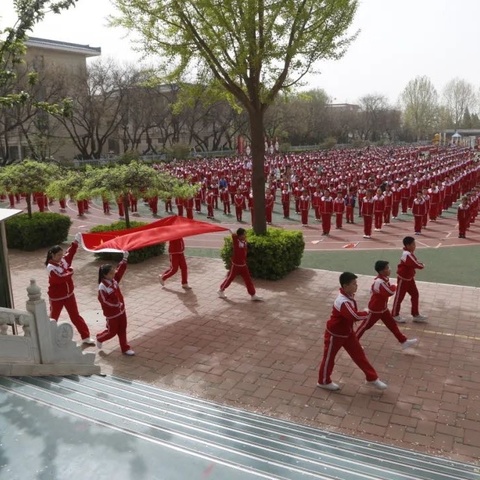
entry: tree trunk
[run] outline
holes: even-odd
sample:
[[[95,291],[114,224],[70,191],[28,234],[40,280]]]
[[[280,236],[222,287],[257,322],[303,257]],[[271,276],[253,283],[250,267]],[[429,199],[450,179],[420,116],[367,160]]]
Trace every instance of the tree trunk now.
[[[253,197],[254,209],[253,229],[256,234],[260,235],[265,234],[267,229],[265,211],[265,186],[264,167],[265,147],[263,121],[263,110],[256,112],[250,112],[250,120],[252,160],[252,172],[251,177]]]
[[[29,193],[27,193],[26,196],[27,210],[29,219],[30,218],[32,218],[32,213],[31,198],[31,194]]]
[[[123,202],[125,213],[125,220],[127,230],[129,228],[130,228],[129,208],[129,203],[128,194],[127,195],[123,195]]]

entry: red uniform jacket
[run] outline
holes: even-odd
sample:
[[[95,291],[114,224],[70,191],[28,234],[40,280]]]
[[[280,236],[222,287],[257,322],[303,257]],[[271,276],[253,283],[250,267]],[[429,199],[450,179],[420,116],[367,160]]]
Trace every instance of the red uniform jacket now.
[[[362,215],[367,215],[371,216],[373,215],[374,207],[374,202],[373,198],[367,199],[366,196],[363,200],[361,208]]]
[[[397,276],[404,280],[411,280],[414,278],[416,269],[424,269],[424,264],[418,261],[415,255],[404,248],[400,261],[397,267]]]
[[[180,254],[184,252],[185,247],[184,243],[183,238],[179,238],[181,239],[171,240],[169,242],[169,249],[168,247],[169,254]]]
[[[103,313],[107,320],[115,318],[125,313],[124,299],[118,283],[121,279],[127,268],[127,262],[125,259],[120,262],[115,272],[114,280],[103,279],[98,288],[98,299],[102,307]]]
[[[232,264],[236,266],[245,266],[247,257],[247,246],[248,246],[247,242],[239,239],[238,235],[234,233],[232,236],[233,247]]]
[[[374,279],[374,282],[371,287],[371,297],[368,306],[370,312],[375,313],[381,313],[387,310],[388,299],[394,294],[396,290],[396,286],[389,283],[389,278],[379,275]]]
[[[71,266],[74,256],[78,248],[78,244],[75,240],[70,246],[61,260],[57,263],[50,261],[46,267],[49,275],[49,280],[48,295],[51,300],[57,301],[66,299],[73,295],[74,287],[72,276],[74,272]]]
[[[355,321],[365,320],[370,314],[367,312],[358,312],[357,305],[353,297],[349,296],[340,288],[340,292],[335,301],[332,310],[331,316],[326,325],[326,329],[332,336],[343,337],[347,337],[353,333],[353,326]]]

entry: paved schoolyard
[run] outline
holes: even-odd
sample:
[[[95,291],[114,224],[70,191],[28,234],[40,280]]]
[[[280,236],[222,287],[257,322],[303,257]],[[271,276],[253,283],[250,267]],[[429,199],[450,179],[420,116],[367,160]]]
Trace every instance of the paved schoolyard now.
[[[122,283],[129,317],[129,339],[137,355],[131,358],[121,356],[116,340],[109,341],[96,358],[104,373],[135,379],[207,399],[330,430],[469,462],[477,462],[480,457],[480,335],[479,325],[480,293],[478,288],[419,283],[422,313],[430,316],[427,324],[408,323],[401,327],[408,337],[419,337],[419,347],[403,351],[386,328],[378,324],[364,336],[362,341],[368,356],[389,388],[383,393],[365,387],[362,374],[345,354],[339,355],[333,379],[343,387],[340,392],[327,392],[316,388],[317,367],[321,357],[323,328],[338,288],[338,273],[300,268],[279,282],[257,281],[258,293],[266,300],[260,304],[251,302],[242,284],[236,282],[227,290],[228,300],[217,299],[216,292],[225,272],[221,260],[202,258],[188,258],[192,291],[186,292],[180,288],[180,279],[174,277],[163,290],[158,283],[158,274],[167,267],[168,257],[164,255],[141,264],[130,266]],[[89,253],[80,250],[74,262],[76,290],[80,310],[95,334],[105,325],[96,297],[98,261]],[[24,308],[29,278],[35,278],[45,294],[47,284],[43,251],[27,253],[9,251],[16,308]],[[361,276],[357,298],[361,307],[365,306],[372,277]],[[406,304],[401,313],[409,313]],[[60,320],[68,320],[64,313]]]

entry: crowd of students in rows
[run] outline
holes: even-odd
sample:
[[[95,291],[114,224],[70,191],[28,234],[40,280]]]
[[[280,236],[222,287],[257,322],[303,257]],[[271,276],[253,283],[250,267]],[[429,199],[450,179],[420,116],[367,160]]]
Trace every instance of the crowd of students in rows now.
[[[292,208],[303,226],[308,226],[312,215],[320,223],[323,235],[330,235],[333,218],[336,230],[343,228],[343,223],[354,224],[356,215],[362,218],[364,238],[371,238],[373,230],[380,231],[394,219],[409,212],[413,215],[413,232],[419,236],[430,221],[434,221],[461,199],[457,212],[460,238],[465,238],[467,230],[478,214],[480,194],[480,166],[476,152],[467,147],[425,147],[373,148],[361,150],[346,150],[285,155],[268,154],[265,159],[264,173],[266,182],[265,205],[266,222],[272,225],[275,203],[281,205],[284,219],[290,219]],[[214,219],[219,207],[226,216],[234,212],[237,222],[244,222],[244,213],[249,211],[252,224],[255,208],[251,185],[251,158],[242,156],[225,158],[192,160],[153,165],[157,170],[171,174],[199,188],[192,198],[169,198],[165,200],[165,212],[192,218],[206,207],[207,218]],[[33,197],[41,212],[48,208],[49,199],[40,191]],[[154,216],[158,216],[159,197],[144,198]],[[130,193],[127,202],[132,213],[138,212],[138,199]],[[87,200],[77,201],[78,214],[83,215],[90,208]],[[124,203],[122,197],[116,199],[119,218],[124,216]],[[106,215],[111,213],[109,199],[103,198],[103,210]],[[9,194],[10,207],[14,207],[20,196]],[[66,199],[60,199],[60,208],[66,209]]]
[[[276,201],[281,205],[284,219],[290,218],[292,206],[304,226],[308,225],[312,214],[321,223],[323,235],[330,235],[333,218],[337,229],[342,229],[344,221],[354,225],[356,214],[363,218],[364,238],[371,238],[373,228],[378,232],[393,219],[411,212],[414,218],[413,229],[415,234],[420,235],[429,221],[435,221],[458,201],[462,198],[458,213],[460,239],[465,237],[465,232],[478,214],[480,191],[476,188],[480,181],[480,165],[477,161],[476,152],[468,148],[450,147],[410,147],[393,149],[377,148],[360,151],[345,151],[321,152],[298,155],[271,155],[266,157],[264,171],[266,180],[265,211],[267,224],[272,224],[273,211]],[[251,187],[251,165],[242,157],[178,162],[154,166],[159,170],[167,172],[199,186],[197,194],[191,199],[175,199],[178,214],[183,216],[185,207],[187,217],[193,218],[193,211],[202,212],[202,204],[207,206],[207,218],[214,218],[215,210],[220,207],[225,215],[235,212],[236,220],[242,222],[244,213],[248,208],[253,223],[254,205]],[[165,205],[166,211],[174,214],[170,198]]]

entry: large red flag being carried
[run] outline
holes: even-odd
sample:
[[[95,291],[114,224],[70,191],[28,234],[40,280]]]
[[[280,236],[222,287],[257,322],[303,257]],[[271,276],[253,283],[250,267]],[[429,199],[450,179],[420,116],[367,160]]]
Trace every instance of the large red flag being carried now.
[[[184,217],[175,216],[171,216],[143,226],[130,229],[98,233],[82,233],[83,246],[85,250],[93,252],[109,252],[130,251],[172,240],[200,234],[227,231],[230,229],[214,224],[188,219]]]

